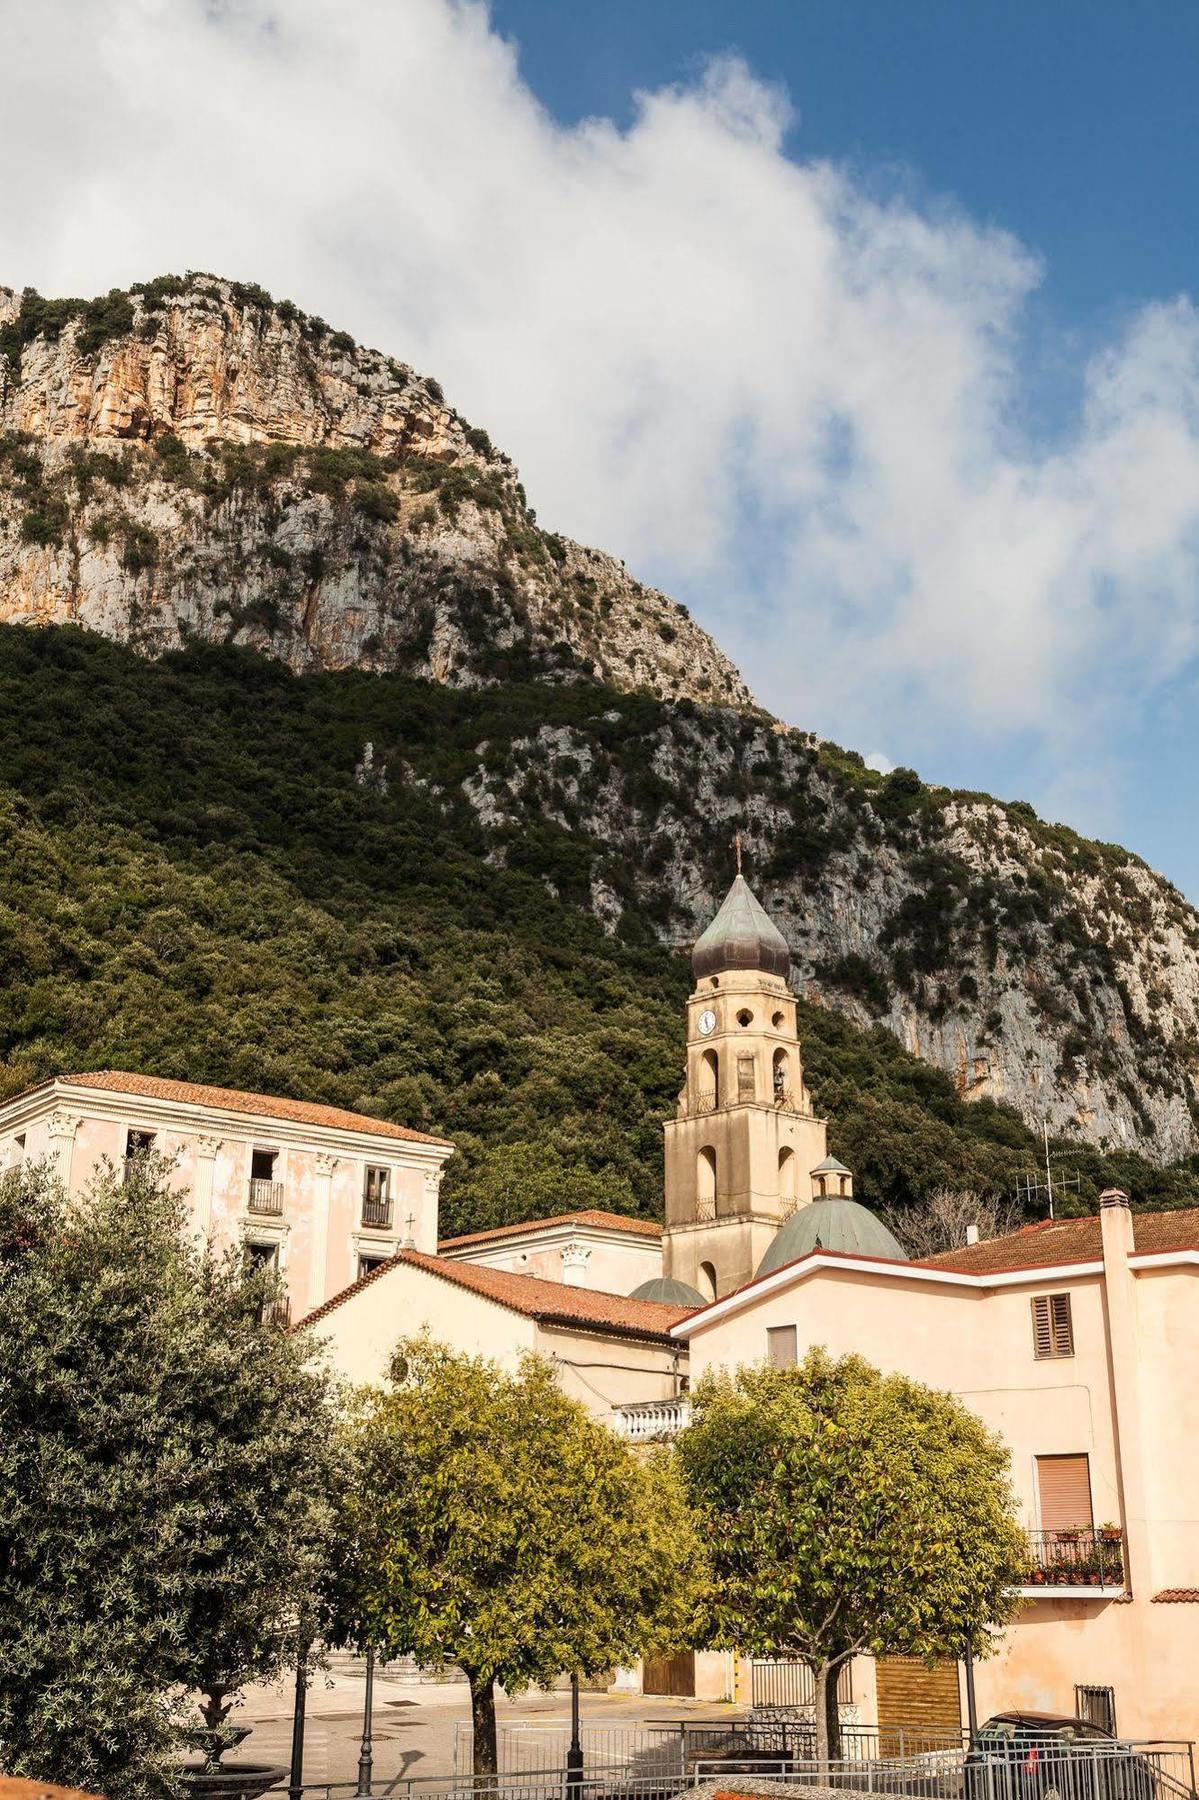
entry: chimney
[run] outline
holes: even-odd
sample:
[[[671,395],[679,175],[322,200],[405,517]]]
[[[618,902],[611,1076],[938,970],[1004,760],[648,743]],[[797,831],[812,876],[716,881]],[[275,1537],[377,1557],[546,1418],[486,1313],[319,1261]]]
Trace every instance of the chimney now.
[[[980,1240],[980,1231],[979,1226],[975,1223],[967,1224],[966,1231],[966,1243],[968,1246],[977,1244]]]
[[[1105,1265],[1126,1261],[1135,1248],[1133,1222],[1129,1198],[1124,1191],[1113,1187],[1103,1191],[1099,1198],[1102,1250]]]

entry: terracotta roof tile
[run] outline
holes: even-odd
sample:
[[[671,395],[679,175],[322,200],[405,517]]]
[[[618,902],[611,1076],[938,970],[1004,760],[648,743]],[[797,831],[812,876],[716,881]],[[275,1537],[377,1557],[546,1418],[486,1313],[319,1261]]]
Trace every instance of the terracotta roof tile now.
[[[602,1229],[617,1230],[657,1239],[661,1238],[663,1226],[652,1221],[595,1209],[586,1209],[538,1219],[532,1219],[440,1240],[439,1250],[454,1249],[523,1234],[533,1230],[565,1225],[588,1225]]]
[[[1152,1603],[1199,1603],[1199,1588],[1189,1587],[1190,1588],[1179,1587],[1160,1590],[1152,1596]]]
[[[1017,1232],[925,1258],[921,1266],[937,1267],[964,1273],[987,1274],[1099,1260],[1102,1254],[1100,1217],[1094,1215],[1082,1218],[1040,1221]],[[1133,1212],[1135,1252],[1152,1253],[1199,1248],[1199,1207],[1153,1212]]]
[[[328,1105],[118,1071],[101,1071],[55,1077],[60,1084],[94,1090],[125,1093],[150,1098],[349,1131],[364,1132],[383,1137],[453,1148],[447,1141],[377,1118]]]
[[[408,1248],[374,1269],[301,1320],[297,1328],[306,1327],[328,1315],[367,1286],[394,1272],[403,1263],[475,1292],[538,1322],[594,1330],[612,1335],[667,1340],[669,1330],[693,1310],[644,1301],[430,1255]]]

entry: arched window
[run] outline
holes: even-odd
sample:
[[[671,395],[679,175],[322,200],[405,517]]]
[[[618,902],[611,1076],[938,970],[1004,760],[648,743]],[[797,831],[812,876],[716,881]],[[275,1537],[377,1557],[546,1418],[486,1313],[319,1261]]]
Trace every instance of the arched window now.
[[[713,1300],[717,1297],[717,1286],[716,1273],[713,1263],[705,1261],[699,1265],[697,1283],[699,1290],[705,1294],[706,1298]]]
[[[785,1048],[779,1047],[774,1051],[772,1065],[773,1097],[777,1103],[790,1098],[789,1091],[790,1086],[788,1064],[788,1054]]]
[[[698,1151],[696,1174],[696,1196],[697,1208],[696,1215],[698,1219],[710,1219],[716,1217],[717,1176],[716,1153],[710,1146],[705,1146]]]
[[[797,1199],[797,1161],[794,1151],[787,1146],[779,1150],[778,1163],[778,1174],[779,1194],[784,1217],[794,1210]]]
[[[720,1104],[719,1077],[719,1061],[717,1052],[710,1048],[703,1051],[701,1069],[701,1103],[706,1106],[710,1101],[711,1109],[717,1109]]]

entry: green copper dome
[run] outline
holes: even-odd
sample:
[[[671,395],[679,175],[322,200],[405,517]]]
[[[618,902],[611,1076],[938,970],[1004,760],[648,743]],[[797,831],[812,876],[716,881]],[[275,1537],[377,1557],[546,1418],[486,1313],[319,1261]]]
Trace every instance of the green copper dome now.
[[[759,970],[786,978],[790,973],[791,956],[788,944],[755,897],[742,875],[738,874],[715,917],[694,945],[692,956],[693,971],[697,979],[718,974],[726,970]]]
[[[867,1208],[847,1197],[816,1198],[808,1205],[800,1207],[782,1226],[769,1246],[756,1271],[757,1276],[765,1275],[819,1248],[895,1260],[908,1260],[907,1254],[886,1226]]]
[[[629,1297],[637,1300],[650,1301],[671,1306],[692,1308],[704,1306],[710,1303],[698,1290],[676,1278],[658,1277],[642,1282]]]

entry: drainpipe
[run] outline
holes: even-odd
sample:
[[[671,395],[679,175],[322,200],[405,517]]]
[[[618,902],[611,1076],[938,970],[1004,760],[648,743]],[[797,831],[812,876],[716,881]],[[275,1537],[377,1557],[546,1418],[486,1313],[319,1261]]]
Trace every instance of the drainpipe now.
[[[1135,1278],[1128,1261],[1135,1247],[1133,1222],[1128,1195],[1112,1187],[1099,1196],[1108,1357],[1118,1484],[1126,1543],[1126,1585],[1148,1599],[1152,1591],[1151,1553],[1144,1485],[1143,1429],[1139,1385]]]

